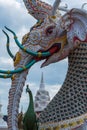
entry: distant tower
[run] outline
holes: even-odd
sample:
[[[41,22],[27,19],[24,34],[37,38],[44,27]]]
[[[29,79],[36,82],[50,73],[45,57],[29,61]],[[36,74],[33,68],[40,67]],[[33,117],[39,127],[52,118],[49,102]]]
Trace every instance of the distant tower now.
[[[39,115],[44,109],[45,107],[46,109],[46,107],[50,101],[50,99],[49,92],[45,90],[45,86],[43,77],[43,73],[42,73],[40,85],[39,89],[36,94],[35,99],[34,105],[35,107],[35,111],[38,117]]]
[[[2,108],[1,99],[0,100],[0,129],[3,128],[1,129],[7,128],[7,124],[3,119],[3,115],[1,109]]]

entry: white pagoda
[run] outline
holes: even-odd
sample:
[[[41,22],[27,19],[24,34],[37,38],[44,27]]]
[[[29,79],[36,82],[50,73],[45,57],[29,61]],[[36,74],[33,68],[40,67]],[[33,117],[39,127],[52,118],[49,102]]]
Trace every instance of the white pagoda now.
[[[49,92],[45,90],[45,86],[43,77],[43,73],[42,73],[40,85],[39,89],[36,94],[35,99],[34,105],[35,107],[35,111],[37,115],[38,117],[39,115],[46,107],[50,101],[50,99]]]
[[[3,119],[3,115],[1,110],[2,106],[1,101],[0,102],[0,130],[6,130],[7,128],[7,124]]]

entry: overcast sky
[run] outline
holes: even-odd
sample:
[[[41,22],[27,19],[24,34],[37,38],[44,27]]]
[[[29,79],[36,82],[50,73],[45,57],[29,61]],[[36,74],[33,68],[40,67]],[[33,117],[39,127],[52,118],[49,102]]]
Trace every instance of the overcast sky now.
[[[18,36],[19,40],[21,41],[22,36],[28,32],[29,32],[30,28],[31,27],[35,24],[36,20],[31,16],[28,14],[26,9],[22,0],[0,0],[0,69],[13,69],[13,63],[12,59],[8,56],[8,54],[6,50],[6,38],[2,32],[2,29],[6,26],[10,28],[15,31]],[[30,84],[30,87],[32,91],[34,96],[35,96],[36,92],[39,87],[41,76],[42,71],[44,74],[44,80],[46,89],[49,91],[51,99],[57,93],[65,78],[66,73],[68,64],[67,63],[67,59],[66,59],[62,61],[57,63],[52,64],[47,67],[41,69],[40,66],[42,62],[40,62],[34,65],[31,69],[29,75],[28,73],[26,84]],[[0,99],[3,105],[3,113],[7,113],[8,96],[8,92],[11,85],[11,80],[9,79],[0,79]],[[66,2],[67,4],[69,9],[72,8],[76,7],[81,8],[82,3],[87,2],[87,0],[75,0],[73,3],[73,0],[62,0],[62,1],[63,6]],[[23,106],[25,112],[26,108],[26,104],[28,104],[28,97],[25,92],[25,88],[24,86],[24,91],[22,97],[20,106]],[[12,35],[10,35],[11,41],[11,49],[14,54],[15,56],[15,54],[18,50],[17,46],[16,46],[12,37]],[[51,4],[52,5],[54,1],[55,0],[42,0]]]

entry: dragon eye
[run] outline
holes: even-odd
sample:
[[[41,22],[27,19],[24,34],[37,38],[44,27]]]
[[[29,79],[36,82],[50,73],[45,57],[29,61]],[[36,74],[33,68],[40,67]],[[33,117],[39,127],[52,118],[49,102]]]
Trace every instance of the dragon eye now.
[[[49,35],[53,33],[54,26],[50,26],[52,27],[48,27],[46,31],[46,35]]]

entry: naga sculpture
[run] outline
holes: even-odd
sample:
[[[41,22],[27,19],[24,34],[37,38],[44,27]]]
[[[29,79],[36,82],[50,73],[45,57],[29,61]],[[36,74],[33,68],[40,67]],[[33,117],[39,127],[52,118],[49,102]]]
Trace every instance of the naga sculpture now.
[[[20,99],[23,88],[29,68],[35,63],[41,60],[46,59],[42,66],[43,67],[55,62],[57,62],[67,57],[68,57],[68,71],[64,82],[60,90],[47,107],[42,113],[39,119],[39,129],[44,130],[52,129],[53,130],[76,129],[79,127],[85,130],[87,130],[87,126],[85,122],[87,118],[87,11],[83,8],[84,6],[80,9],[73,9],[69,10],[65,7],[59,7],[60,1],[61,0],[55,0],[53,7],[39,0],[24,0],[25,5],[31,15],[37,19],[38,21],[31,29],[29,33],[24,36],[23,38],[22,45],[18,40],[16,34],[11,30],[6,27],[5,28],[12,33],[13,33],[16,44],[20,47],[19,52],[17,52],[16,56],[13,56],[13,55],[9,48],[9,44],[7,44],[7,48],[9,55],[13,58],[15,70],[8,71],[2,70],[0,70],[1,76],[0,74],[0,78],[12,78],[12,83],[11,87],[9,91],[8,117],[8,129],[11,130],[18,130],[18,120],[17,118]],[[59,10],[67,11],[64,15],[60,15]],[[8,34],[4,31],[3,31],[7,37],[7,43],[9,43],[9,38]]]
[[[23,121],[23,126],[24,130],[38,130],[38,125],[35,112],[34,111],[34,107],[33,96],[31,91],[28,86],[27,84],[26,92],[28,92],[30,101],[29,104],[27,111],[24,116]]]

